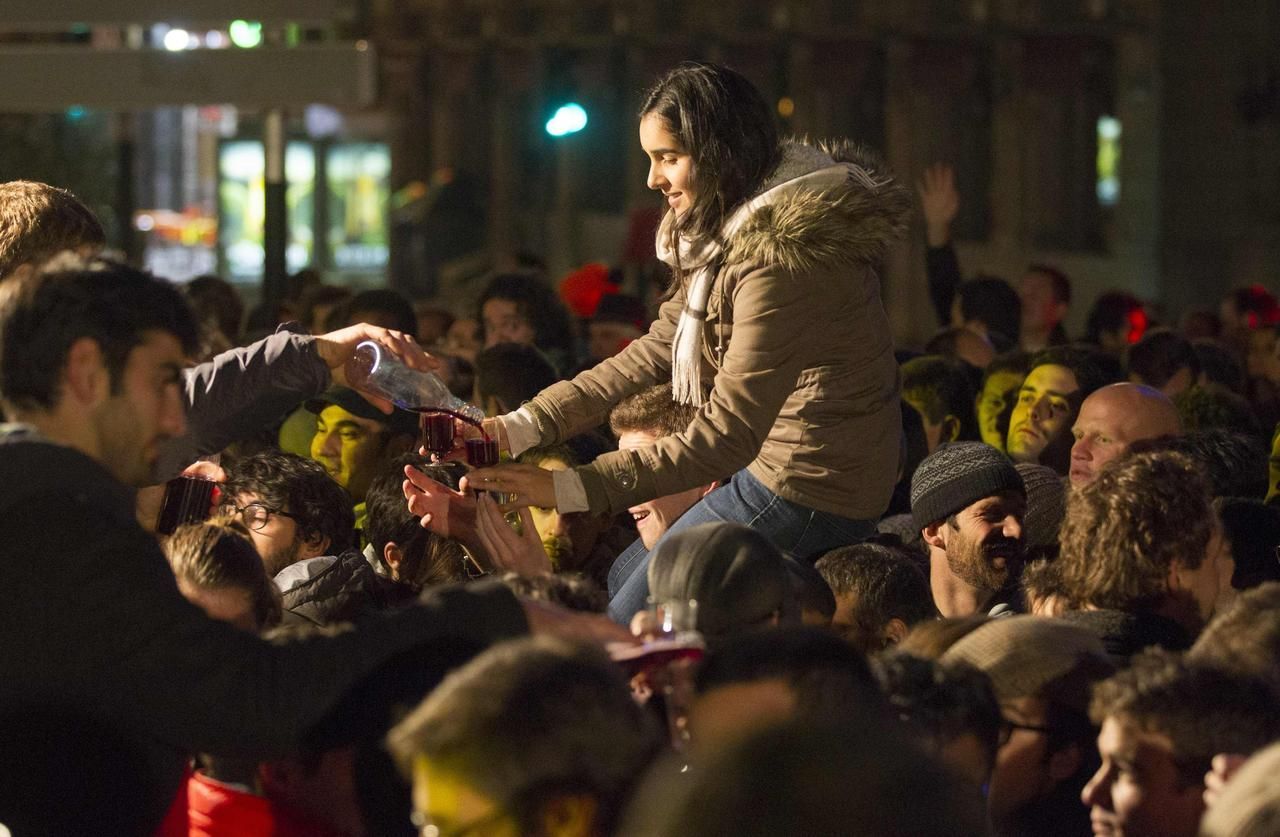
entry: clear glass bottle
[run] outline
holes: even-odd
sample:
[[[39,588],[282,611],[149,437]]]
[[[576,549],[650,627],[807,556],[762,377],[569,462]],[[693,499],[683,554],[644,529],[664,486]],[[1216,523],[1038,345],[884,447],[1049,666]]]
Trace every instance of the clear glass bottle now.
[[[348,383],[354,388],[388,399],[400,408],[418,412],[434,410],[451,412],[478,425],[485,415],[481,409],[454,396],[442,380],[433,373],[411,369],[375,341],[365,341],[358,344],[352,357],[345,366]]]

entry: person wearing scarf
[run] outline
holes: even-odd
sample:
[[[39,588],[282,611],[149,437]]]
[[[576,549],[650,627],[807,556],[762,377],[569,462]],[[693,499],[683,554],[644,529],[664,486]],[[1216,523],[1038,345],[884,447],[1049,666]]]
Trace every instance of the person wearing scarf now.
[[[820,146],[778,140],[771,110],[754,87],[733,70],[710,64],[686,63],[669,72],[649,93],[641,111],[640,140],[651,162],[648,186],[663,193],[669,208],[657,233],[657,255],[674,270],[673,289],[648,333],[620,353],[572,379],[550,386],[523,407],[494,421],[501,443],[513,456],[531,447],[556,443],[603,422],[614,404],[643,388],[670,380],[677,400],[700,407],[687,431],[658,440],[651,448],[609,453],[573,470],[550,473],[519,464],[476,470],[468,478],[469,487],[505,492],[515,505],[556,506],[562,512],[613,513],[720,478],[727,482],[690,509],[671,531],[716,519],[742,523],[761,531],[782,550],[804,559],[868,536],[887,505],[900,467],[899,381],[887,317],[880,300],[879,269],[889,245],[904,234],[912,208],[910,194],[872,156],[844,141]],[[635,561],[636,545],[623,555],[637,567],[612,593],[610,614],[624,622],[645,605],[647,560]],[[409,487],[410,508],[420,514],[427,508]]]

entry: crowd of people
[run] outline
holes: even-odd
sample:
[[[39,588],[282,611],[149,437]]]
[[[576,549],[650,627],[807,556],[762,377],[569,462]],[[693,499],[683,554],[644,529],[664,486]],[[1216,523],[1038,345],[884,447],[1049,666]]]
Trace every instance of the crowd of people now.
[[[409,300],[390,288],[354,293],[300,273],[283,298],[246,313],[235,286],[211,275],[179,286],[109,256],[102,224],[67,190],[23,181],[0,184],[0,673],[0,823],[16,835],[765,835],[1271,835],[1280,817],[1280,583],[1280,303],[1259,284],[1166,324],[1127,292],[1098,297],[1077,340],[1066,330],[1073,285],[1060,269],[1034,263],[1017,282],[964,274],[949,236],[960,199],[946,165],[926,170],[914,196],[871,156],[841,144],[818,147],[779,140],[760,95],[736,72],[692,63],[668,73],[646,96],[638,133],[667,209],[654,249],[674,278],[655,316],[600,266],[556,287],[536,265],[494,276],[477,300]],[[472,469],[460,453],[473,429],[456,423],[455,450],[424,449],[420,415],[357,388],[346,363],[365,339],[484,410],[503,463]],[[922,217],[937,334],[918,351],[891,346],[877,266],[916,212]],[[158,524],[179,488],[213,483],[212,498],[172,532]]]

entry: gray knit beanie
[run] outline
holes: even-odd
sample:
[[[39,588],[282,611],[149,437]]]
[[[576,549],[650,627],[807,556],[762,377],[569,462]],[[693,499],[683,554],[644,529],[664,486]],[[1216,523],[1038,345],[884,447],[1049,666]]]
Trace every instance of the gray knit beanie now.
[[[1065,482],[1052,468],[1034,463],[1018,463],[1015,468],[1023,480],[1027,499],[1027,509],[1023,524],[1025,545],[1029,548],[1053,546],[1057,543],[1059,531],[1065,515]]]
[[[986,497],[1008,490],[1014,490],[1025,495],[1024,483],[1010,460],[994,447],[980,442],[958,442],[941,446],[921,462],[913,476],[911,488],[911,509],[916,525],[921,529],[947,517]]]

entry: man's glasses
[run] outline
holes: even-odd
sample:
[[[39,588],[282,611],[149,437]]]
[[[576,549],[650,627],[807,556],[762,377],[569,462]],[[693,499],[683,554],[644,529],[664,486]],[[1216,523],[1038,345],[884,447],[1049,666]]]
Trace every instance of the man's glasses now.
[[[283,516],[298,521],[298,516],[281,510],[272,508],[260,502],[253,502],[241,507],[228,501],[221,509],[222,513],[228,515],[238,515],[246,527],[253,531],[261,531],[267,524],[273,515]]]
[[[1052,731],[1049,727],[1043,726],[1020,723],[1004,718],[1001,723],[998,740],[998,747],[1002,748],[1009,742],[1015,730],[1022,730],[1044,734],[1048,734]]]

